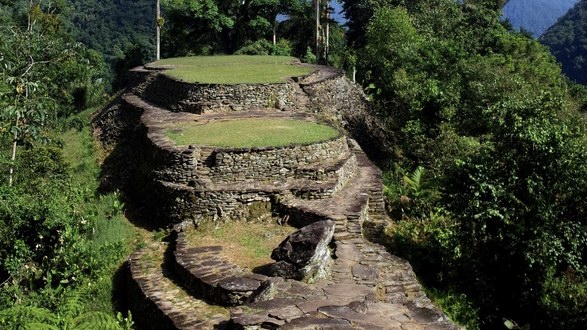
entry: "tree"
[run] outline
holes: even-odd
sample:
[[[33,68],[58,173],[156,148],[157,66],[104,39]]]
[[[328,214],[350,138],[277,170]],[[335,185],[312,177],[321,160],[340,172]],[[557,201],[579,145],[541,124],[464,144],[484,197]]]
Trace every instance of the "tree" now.
[[[358,48],[364,83],[391,128],[401,133],[401,151],[395,161],[408,172],[424,167],[424,180],[435,185],[428,189],[440,192],[440,198],[418,196],[417,204],[395,199],[390,205],[405,208],[412,206],[417,212],[405,212],[391,230],[399,235],[392,247],[403,252],[426,271],[421,275],[432,285],[465,294],[478,305],[483,327],[492,329],[503,326],[503,318],[512,319],[521,325],[528,324],[533,328],[580,328],[585,322],[587,279],[586,255],[587,249],[587,206],[583,197],[587,192],[587,137],[584,119],[577,110],[581,100],[576,100],[553,58],[539,43],[519,33],[509,33],[499,20],[499,4],[494,1],[469,1],[459,4],[451,0],[420,0],[376,10],[365,27],[364,46]],[[393,187],[405,184],[404,180],[387,187],[390,192],[401,191]],[[390,197],[414,199],[408,192]],[[424,233],[428,241],[422,243]]]
[[[161,3],[166,20],[168,23],[163,31],[163,41],[165,57],[192,54],[209,54],[222,51],[226,46],[222,44],[222,35],[223,31],[231,29],[235,23],[233,16],[236,6],[234,1],[227,1],[220,3],[213,0],[196,1],[194,0],[163,0]],[[222,3],[224,7],[220,6]]]
[[[315,45],[315,37],[316,33],[315,26],[315,11],[313,1],[301,0],[296,6],[291,6],[287,12],[287,19],[283,21],[279,24],[278,31],[279,35],[291,41],[294,55],[301,58],[307,54],[309,48],[311,52]]]
[[[89,66],[102,61],[84,48],[81,44],[71,43],[64,39],[60,33],[59,21],[52,7],[47,8],[48,12],[44,12],[40,2],[29,0],[27,4],[26,24],[23,28],[16,25],[2,28],[3,37],[0,41],[0,65],[3,69],[1,74],[4,85],[0,87],[0,105],[4,106],[0,117],[5,133],[11,134],[13,140],[11,158],[15,162],[18,144],[26,144],[39,137],[47,119],[56,119],[58,115],[58,105],[72,107],[81,97],[84,101],[81,107],[85,107],[87,85],[93,83],[92,78],[98,73]],[[14,167],[10,164],[8,178],[9,185],[13,184]]]
[[[162,2],[165,16],[169,22],[164,33],[165,48],[171,55],[227,53],[232,54],[244,46],[262,40],[273,40],[274,46],[277,41],[277,23],[276,19],[279,14],[289,14],[296,11],[300,4],[300,0],[246,0],[242,1],[212,0],[201,1],[189,0],[167,0]]]
[[[353,47],[359,48],[363,46],[365,42],[364,38],[366,30],[366,28],[374,14],[378,9],[386,7],[397,6],[404,1],[398,0],[361,0],[357,1],[353,0],[342,0],[343,10],[344,14],[348,21],[346,25],[348,29],[347,35],[350,45]]]

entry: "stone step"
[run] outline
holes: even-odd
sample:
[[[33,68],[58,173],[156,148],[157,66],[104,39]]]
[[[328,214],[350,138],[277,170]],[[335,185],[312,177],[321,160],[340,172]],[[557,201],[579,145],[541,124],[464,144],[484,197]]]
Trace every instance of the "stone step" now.
[[[351,222],[357,222],[359,226],[353,225],[351,233],[355,234],[361,232],[361,227],[364,221],[369,221],[369,214],[374,215],[373,219],[379,221],[387,222],[388,218],[385,215],[384,209],[380,208],[376,199],[372,204],[371,191],[375,191],[382,190],[380,178],[380,172],[353,142],[349,140],[349,144],[355,156],[357,164],[357,171],[355,175],[349,179],[346,185],[337,191],[332,197],[318,200],[303,200],[294,196],[290,196],[281,200],[281,207],[285,213],[289,214],[294,223],[306,224],[312,221],[317,221],[325,219],[330,219],[334,216],[342,216]],[[375,210],[370,210],[371,205],[376,206]],[[313,214],[313,217],[308,217],[307,214]]]
[[[255,302],[242,307],[232,307],[231,312],[231,322],[240,328],[249,329],[265,328],[296,329],[435,329],[457,330],[456,326],[427,299],[407,261],[391,255],[383,247],[369,243],[361,235],[351,239],[342,239],[336,242],[336,257],[331,268],[332,280],[314,284],[308,284],[285,280],[275,282],[276,295],[273,299]]]
[[[220,307],[212,306],[203,300],[191,296],[181,287],[176,284],[177,279],[170,277],[170,272],[166,270],[165,259],[167,244],[161,243],[154,243],[133,253],[129,258],[130,278],[131,284],[127,287],[130,291],[127,296],[130,301],[130,308],[137,325],[147,329],[218,329],[228,322],[228,310]]]
[[[178,232],[176,242],[176,247],[174,253],[177,274],[182,278],[185,287],[192,295],[202,297],[208,301],[223,306],[234,306],[244,304],[252,299],[263,290],[262,285],[270,279],[266,276],[247,272],[238,266],[224,259],[222,255],[222,246],[189,247],[185,232]]]

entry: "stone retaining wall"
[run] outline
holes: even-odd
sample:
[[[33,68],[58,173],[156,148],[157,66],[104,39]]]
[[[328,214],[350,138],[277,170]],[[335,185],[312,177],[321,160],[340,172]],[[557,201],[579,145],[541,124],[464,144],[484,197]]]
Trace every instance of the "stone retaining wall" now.
[[[190,148],[179,148],[159,140],[158,136],[149,135],[145,142],[145,152],[146,162],[151,166],[151,173],[144,173],[150,176],[155,180],[161,180],[178,183],[187,183],[197,178],[196,172],[198,163],[198,151]]]
[[[237,191],[233,190],[219,190],[215,191],[203,190],[188,186],[161,181],[151,182],[149,189],[152,193],[147,198],[146,208],[149,210],[155,221],[161,221],[163,226],[172,223],[179,223],[185,221],[198,222],[202,219],[210,219],[214,220],[226,218],[239,218],[246,219],[250,216],[249,206],[255,202],[270,202],[279,191],[265,191],[250,189]]]
[[[218,149],[213,153],[212,164],[206,167],[206,162],[201,162],[206,169],[198,173],[206,174],[209,179],[216,183],[226,183],[248,181],[282,181],[295,178],[298,167],[310,165],[314,163],[326,160],[337,160],[349,155],[348,146],[346,142],[346,138],[342,136],[332,140],[308,145],[296,145],[281,147],[234,149]]]
[[[148,85],[152,83],[154,79],[159,75],[159,71],[155,70],[150,70],[143,67],[138,67],[131,69],[128,73],[128,83],[126,88],[128,92],[133,93],[137,95],[143,95]]]
[[[140,82],[146,79],[142,76],[143,72],[137,70],[134,74],[133,78],[135,86],[132,91],[144,99],[175,112],[188,112],[200,114],[206,112],[223,112],[249,110],[254,107],[261,108],[277,107],[282,108],[293,104],[296,90],[294,82],[290,82],[270,84],[236,84],[232,85],[220,84],[195,84],[184,82],[168,76],[163,73],[159,73],[147,84]]]
[[[353,161],[343,163],[337,168],[333,168],[329,171],[317,165],[312,165],[326,160],[343,161],[351,155],[345,137],[340,137],[332,140],[310,145],[297,145],[275,148],[225,149],[192,147],[186,148],[177,147],[170,144],[168,139],[163,137],[158,133],[148,135],[145,144],[146,161],[151,164],[152,170],[151,176],[155,180],[186,184],[198,180],[209,180],[213,183],[235,183],[248,181],[265,182],[283,182],[287,180],[305,178],[311,179],[340,181],[339,176],[345,177],[352,174]]]
[[[386,127],[383,119],[378,118],[371,103],[358,85],[351,82],[344,74],[332,74],[328,78],[312,82],[300,84],[310,99],[309,110],[344,130],[349,136],[358,141],[362,148],[369,156],[371,160],[378,161],[393,158],[392,152],[397,139],[392,134],[393,130]],[[379,164],[385,167],[389,164]]]

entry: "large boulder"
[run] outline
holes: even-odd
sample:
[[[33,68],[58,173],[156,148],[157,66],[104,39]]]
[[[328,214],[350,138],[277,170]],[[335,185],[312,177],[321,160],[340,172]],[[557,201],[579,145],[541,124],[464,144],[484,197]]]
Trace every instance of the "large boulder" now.
[[[277,262],[268,267],[270,275],[275,276],[303,281],[310,283],[322,278],[326,278],[329,274],[329,267],[332,260],[329,246],[334,234],[335,223],[328,220],[313,223],[300,229],[287,237],[278,247],[273,250],[271,258]]]

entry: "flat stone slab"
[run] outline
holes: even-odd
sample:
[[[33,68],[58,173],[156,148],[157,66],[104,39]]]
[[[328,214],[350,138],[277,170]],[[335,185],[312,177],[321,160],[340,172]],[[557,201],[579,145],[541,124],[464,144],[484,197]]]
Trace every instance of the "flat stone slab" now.
[[[351,267],[352,271],[352,274],[354,278],[365,281],[370,281],[375,282],[378,278],[377,270],[374,267],[366,265],[359,264]]]
[[[246,292],[253,291],[257,290],[260,286],[261,282],[257,280],[250,279],[246,277],[231,277],[229,278],[225,278],[219,281],[217,285],[221,288],[227,291],[232,292]]]

